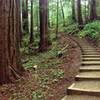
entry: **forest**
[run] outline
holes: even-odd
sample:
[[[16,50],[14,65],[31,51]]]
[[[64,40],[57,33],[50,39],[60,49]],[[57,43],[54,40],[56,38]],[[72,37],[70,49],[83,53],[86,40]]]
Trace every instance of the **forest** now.
[[[100,85],[99,87],[100,81],[100,0],[0,0],[0,100],[100,100]]]

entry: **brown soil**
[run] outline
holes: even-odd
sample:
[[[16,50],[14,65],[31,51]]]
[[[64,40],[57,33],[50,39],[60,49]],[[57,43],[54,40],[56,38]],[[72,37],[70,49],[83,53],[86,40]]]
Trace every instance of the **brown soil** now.
[[[64,63],[60,66],[61,68],[62,69],[63,69],[65,73],[64,76],[65,77],[61,79],[58,83],[51,85],[51,88],[53,96],[52,97],[48,97],[47,100],[61,100],[61,98],[65,96],[67,94],[67,90],[66,92],[68,86],[72,84],[74,80],[75,76],[76,75],[77,75],[79,69],[80,63],[81,57],[80,59],[81,52],[79,47],[76,42],[72,40],[69,36],[62,35],[59,39],[59,41],[62,45],[63,44],[65,43],[69,45],[68,50],[65,54],[61,59],[63,62]]]
[[[63,62],[56,68],[62,69],[64,72],[64,77],[60,79],[57,82],[53,83],[49,80],[48,88],[49,86],[49,88],[45,94],[45,99],[42,100],[61,100],[61,98],[63,98],[66,94],[67,93],[66,90],[69,85],[71,85],[74,80],[75,76],[78,72],[79,67],[80,63],[80,56],[81,54],[79,46],[76,43],[76,42],[71,39],[70,38],[70,37],[64,35],[64,34],[60,36],[59,37],[59,41],[57,41],[61,44],[65,44],[67,45],[68,43],[69,47],[68,45],[68,50],[65,52],[61,58],[58,58]],[[0,87],[0,100],[32,100],[32,95],[33,91],[34,91],[40,87],[38,83],[38,80],[33,80],[38,76],[34,76],[33,73],[33,71],[29,71],[21,80],[19,80],[14,84],[9,84],[1,86]],[[49,69],[43,71],[43,70],[38,71],[39,75],[43,76],[41,75],[45,74],[48,75],[48,74],[52,69],[49,68]]]

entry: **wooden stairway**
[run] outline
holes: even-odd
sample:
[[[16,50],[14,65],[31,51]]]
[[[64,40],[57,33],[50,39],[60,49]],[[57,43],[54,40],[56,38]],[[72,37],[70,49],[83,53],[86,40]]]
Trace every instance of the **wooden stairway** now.
[[[79,73],[77,76],[76,74],[75,81],[70,87],[68,87],[67,91],[67,95],[61,100],[100,100],[100,55],[98,51],[85,40],[80,40],[79,42],[83,50],[82,58],[82,62],[80,68]]]

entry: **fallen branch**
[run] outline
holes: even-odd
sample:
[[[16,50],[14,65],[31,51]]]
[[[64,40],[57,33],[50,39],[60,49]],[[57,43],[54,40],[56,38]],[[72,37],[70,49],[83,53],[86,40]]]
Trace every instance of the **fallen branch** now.
[[[59,51],[58,50],[57,56],[60,57],[68,50],[65,49],[67,49],[69,45],[67,45],[64,47]]]
[[[19,79],[20,77],[21,76],[17,73],[13,67],[9,66],[10,69],[13,75],[16,79]]]

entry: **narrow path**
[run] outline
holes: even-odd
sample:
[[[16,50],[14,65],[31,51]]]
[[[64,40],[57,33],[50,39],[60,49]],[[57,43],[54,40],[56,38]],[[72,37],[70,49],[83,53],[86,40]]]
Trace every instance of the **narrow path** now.
[[[80,45],[81,46],[83,51],[82,54],[82,61],[78,75],[76,75],[75,80],[75,81],[69,88],[68,86],[67,92],[67,96],[66,96],[61,100],[100,100],[100,55],[92,45],[91,47],[91,43],[90,45],[87,40],[83,39],[82,39],[78,41]]]

